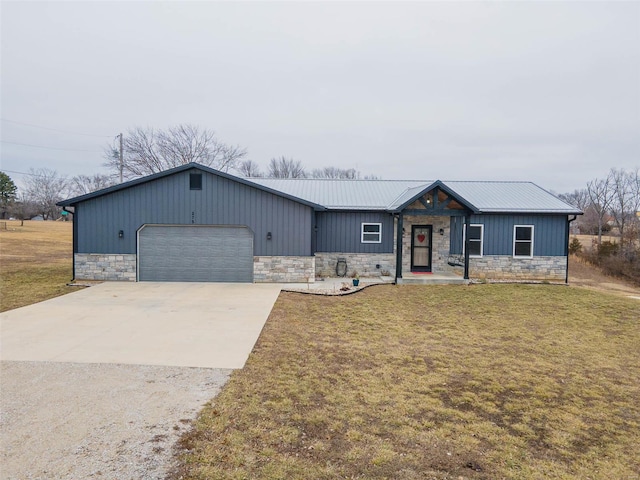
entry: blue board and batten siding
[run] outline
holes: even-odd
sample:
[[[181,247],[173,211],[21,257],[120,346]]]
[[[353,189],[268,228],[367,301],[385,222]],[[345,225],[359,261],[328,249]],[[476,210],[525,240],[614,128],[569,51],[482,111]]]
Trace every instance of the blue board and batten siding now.
[[[513,255],[513,237],[514,225],[534,225],[534,256],[566,256],[567,216],[563,215],[518,215],[484,214],[484,215],[471,215],[471,224],[484,224],[483,245],[483,255]],[[451,254],[462,254],[462,247],[464,217],[451,217]]]
[[[202,173],[202,190],[190,190],[190,173],[201,173],[199,170],[188,170],[182,172],[84,201],[76,206],[77,242],[77,253],[136,254],[136,232],[144,224],[209,225],[246,225],[254,232],[254,255],[269,256],[311,256],[311,240],[314,212],[311,207],[210,173]],[[123,231],[124,237],[119,239],[118,232]],[[267,239],[267,232],[271,232],[271,240]]]
[[[393,215],[382,212],[317,212],[316,217],[317,236],[315,251],[320,252],[376,253],[393,253],[394,224]],[[382,223],[382,234],[381,243],[361,243],[361,228],[362,223]]]

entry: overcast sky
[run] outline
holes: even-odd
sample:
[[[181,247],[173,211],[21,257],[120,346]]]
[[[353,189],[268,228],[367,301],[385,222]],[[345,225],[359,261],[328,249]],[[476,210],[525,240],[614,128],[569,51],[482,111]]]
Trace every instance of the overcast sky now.
[[[284,155],[301,161],[308,169],[326,166],[353,167],[385,179],[530,180],[559,193],[583,187],[589,179],[605,175],[611,167],[630,169],[640,166],[640,2],[442,2],[394,3],[86,2],[1,2],[1,169],[24,173],[30,168],[51,168],[69,176],[104,172],[102,150],[117,134],[135,126],[162,128],[186,122],[214,130],[221,141],[246,147],[250,158],[265,167],[271,157]],[[21,175],[9,173],[19,183]]]

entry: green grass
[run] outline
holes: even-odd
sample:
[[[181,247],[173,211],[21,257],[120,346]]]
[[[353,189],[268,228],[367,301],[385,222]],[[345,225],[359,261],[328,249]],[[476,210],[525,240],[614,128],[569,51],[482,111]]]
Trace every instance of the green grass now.
[[[1,276],[0,289],[0,312],[28,305],[69,293],[73,291],[66,285],[72,277],[72,265],[56,264],[54,265],[44,265],[11,272],[3,272]]]
[[[347,297],[318,297],[282,293],[245,368],[235,372],[221,394],[203,410],[193,431],[181,438],[181,463],[173,478],[202,479],[425,479],[570,479],[635,479],[640,477],[640,352],[640,301],[560,286],[478,285],[474,286],[377,286]]]

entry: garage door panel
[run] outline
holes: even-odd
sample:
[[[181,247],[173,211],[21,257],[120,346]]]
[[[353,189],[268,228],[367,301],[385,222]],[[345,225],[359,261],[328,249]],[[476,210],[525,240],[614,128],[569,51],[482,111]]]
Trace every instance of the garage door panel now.
[[[184,281],[217,282],[253,282],[253,234],[248,228],[240,226],[183,226],[151,225],[139,230],[139,250],[138,255],[139,277],[140,281]]]

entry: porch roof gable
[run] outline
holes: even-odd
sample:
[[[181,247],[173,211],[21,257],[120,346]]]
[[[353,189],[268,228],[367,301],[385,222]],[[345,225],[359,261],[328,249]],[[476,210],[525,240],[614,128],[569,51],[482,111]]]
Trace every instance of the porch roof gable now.
[[[445,193],[450,199],[454,200],[466,210],[472,213],[479,213],[480,211],[476,206],[452,190],[441,181],[437,180],[429,185],[409,188],[387,206],[387,210],[394,213],[398,213],[404,210],[416,201],[420,199],[425,195],[435,190],[439,190]],[[434,214],[430,209],[425,209],[425,214]],[[443,208],[441,214],[447,210]]]

